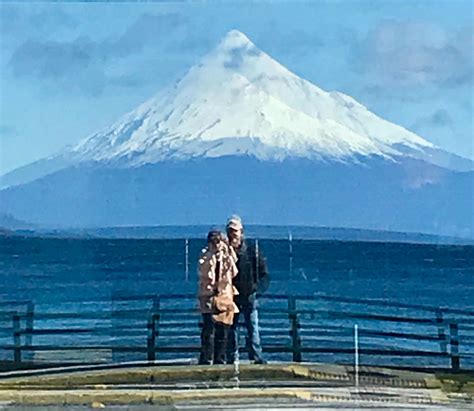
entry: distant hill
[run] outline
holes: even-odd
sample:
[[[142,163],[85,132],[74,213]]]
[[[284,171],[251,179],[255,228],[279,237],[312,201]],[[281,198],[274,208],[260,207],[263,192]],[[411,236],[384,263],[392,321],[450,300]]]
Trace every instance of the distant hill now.
[[[10,232],[13,230],[33,229],[37,226],[18,219],[13,216],[13,215],[5,213],[0,213],[0,233],[4,232]]]
[[[10,236],[15,234],[14,231],[1,227],[0,228],[0,237],[5,236]]]
[[[419,233],[367,230],[363,229],[299,226],[246,225],[246,237],[251,238],[274,239],[288,240],[290,234],[294,241],[303,240],[322,240],[355,241],[402,242],[410,243],[474,245],[474,239],[441,236]],[[204,239],[210,227],[217,226],[210,224],[208,225],[174,226],[138,226],[116,227],[90,228],[38,230],[17,230],[17,234],[31,236],[69,238],[92,238],[135,239],[172,239],[187,238],[192,239],[197,238]],[[224,230],[223,225],[217,227]]]

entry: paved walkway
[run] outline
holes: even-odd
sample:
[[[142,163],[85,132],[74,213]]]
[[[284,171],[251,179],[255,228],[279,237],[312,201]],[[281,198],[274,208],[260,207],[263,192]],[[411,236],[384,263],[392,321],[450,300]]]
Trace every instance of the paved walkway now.
[[[433,374],[393,370],[371,367],[360,367],[359,388],[355,388],[355,380],[351,367],[319,364],[296,364],[242,365],[237,369],[231,366],[163,365],[152,365],[145,363],[106,369],[55,370],[44,372],[21,372],[0,374],[0,408],[13,411],[36,409],[58,410],[67,405],[68,409],[78,410],[105,408],[109,409],[147,411],[153,409],[177,410],[218,409],[292,410],[323,409],[357,409],[384,410],[394,409],[417,410],[474,410],[474,378],[466,376],[460,379],[456,376],[441,379]],[[453,385],[458,392],[452,392]]]

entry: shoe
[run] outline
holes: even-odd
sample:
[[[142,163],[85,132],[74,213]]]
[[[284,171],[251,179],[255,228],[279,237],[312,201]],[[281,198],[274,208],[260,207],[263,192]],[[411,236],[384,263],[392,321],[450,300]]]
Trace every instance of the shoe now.
[[[254,364],[267,364],[267,361],[263,359],[260,358],[256,360],[255,359]]]
[[[199,359],[198,364],[199,365],[212,365],[212,361],[202,360],[204,359]]]
[[[220,365],[218,364],[222,365],[227,363],[226,362],[222,360],[214,360],[213,364],[216,365]]]

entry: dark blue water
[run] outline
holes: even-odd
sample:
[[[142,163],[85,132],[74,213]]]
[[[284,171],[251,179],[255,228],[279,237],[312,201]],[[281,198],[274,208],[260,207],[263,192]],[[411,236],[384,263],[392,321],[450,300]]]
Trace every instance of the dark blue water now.
[[[204,240],[189,240],[189,271],[186,279],[185,240],[44,239],[40,238],[2,237],[0,241],[0,315],[0,359],[11,360],[13,351],[7,347],[12,344],[12,316],[4,311],[13,308],[7,302],[30,301],[34,303],[34,330],[85,327],[96,332],[73,335],[66,333],[36,335],[28,343],[35,345],[75,346],[103,344],[146,347],[148,313],[152,303],[152,299],[124,301],[123,296],[190,294],[196,293],[197,261]],[[342,303],[320,298],[312,302],[298,301],[298,307],[328,311],[341,310],[347,313],[361,312],[371,314],[399,315],[408,318],[423,316],[434,317],[434,312],[392,307],[389,302],[474,310],[474,246],[448,246],[387,243],[293,240],[291,255],[289,241],[260,239],[259,248],[267,258],[272,282],[267,294],[317,295],[361,299],[381,299],[388,302],[378,306]],[[338,320],[316,320],[302,315],[300,337],[303,345],[348,347],[352,345],[352,329],[356,320],[349,317]],[[120,361],[147,358],[144,353],[116,354],[109,349],[86,351],[78,349],[61,354],[54,351],[26,351],[23,358],[36,361]],[[261,298],[261,325],[262,339],[267,344],[292,344],[288,331],[288,318],[271,319],[264,308],[286,308],[287,301]],[[163,321],[177,321],[163,315],[158,347],[184,343],[199,347],[199,334],[195,311],[193,318],[184,319],[179,332],[164,329]],[[358,318],[361,333],[370,331],[403,332],[437,336],[438,326],[372,321]],[[361,347],[439,350],[439,341],[430,341],[374,338],[361,334]],[[365,357],[363,363],[418,365],[449,366],[448,359],[412,359]],[[459,332],[468,343],[461,342],[461,352],[471,355],[474,351],[471,317]],[[335,357],[331,354],[306,355],[304,361],[351,362],[351,355]],[[122,309],[146,310],[131,320],[115,315]],[[168,300],[172,308],[185,303],[189,309],[196,306],[195,297],[187,300]],[[335,329],[340,337],[326,336],[318,327]],[[291,354],[274,354],[270,359],[291,360]],[[463,366],[474,367],[473,356],[461,359]],[[66,313],[66,318],[48,317],[48,313]],[[279,336],[275,335],[275,324],[281,328]],[[104,319],[94,318],[105,313]],[[77,312],[82,318],[72,318]],[[164,358],[175,355],[163,353]],[[26,336],[22,343],[28,344]]]
[[[288,240],[262,240],[258,243],[267,258],[272,280],[269,293],[317,294],[361,298],[381,298],[392,301],[469,309],[474,309],[474,246],[425,245],[392,243],[293,240],[293,252],[291,261]],[[110,300],[117,294],[184,293],[195,293],[197,274],[196,264],[200,249],[205,245],[203,240],[189,240],[189,282],[185,278],[185,240],[173,240],[55,239],[4,237],[0,239],[0,301],[15,300],[31,300],[37,304],[57,304],[68,301]]]

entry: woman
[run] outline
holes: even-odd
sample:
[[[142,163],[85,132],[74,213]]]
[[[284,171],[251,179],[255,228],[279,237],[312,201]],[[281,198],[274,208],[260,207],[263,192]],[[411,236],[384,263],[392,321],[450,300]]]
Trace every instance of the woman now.
[[[207,237],[207,246],[203,251],[199,260],[199,290],[198,295],[203,321],[201,336],[201,352],[198,364],[226,364],[227,333],[233,322],[234,314],[239,311],[234,302],[235,289],[232,284],[232,280],[237,274],[236,261],[237,257],[233,248],[229,246],[221,232],[217,230],[211,230]]]

